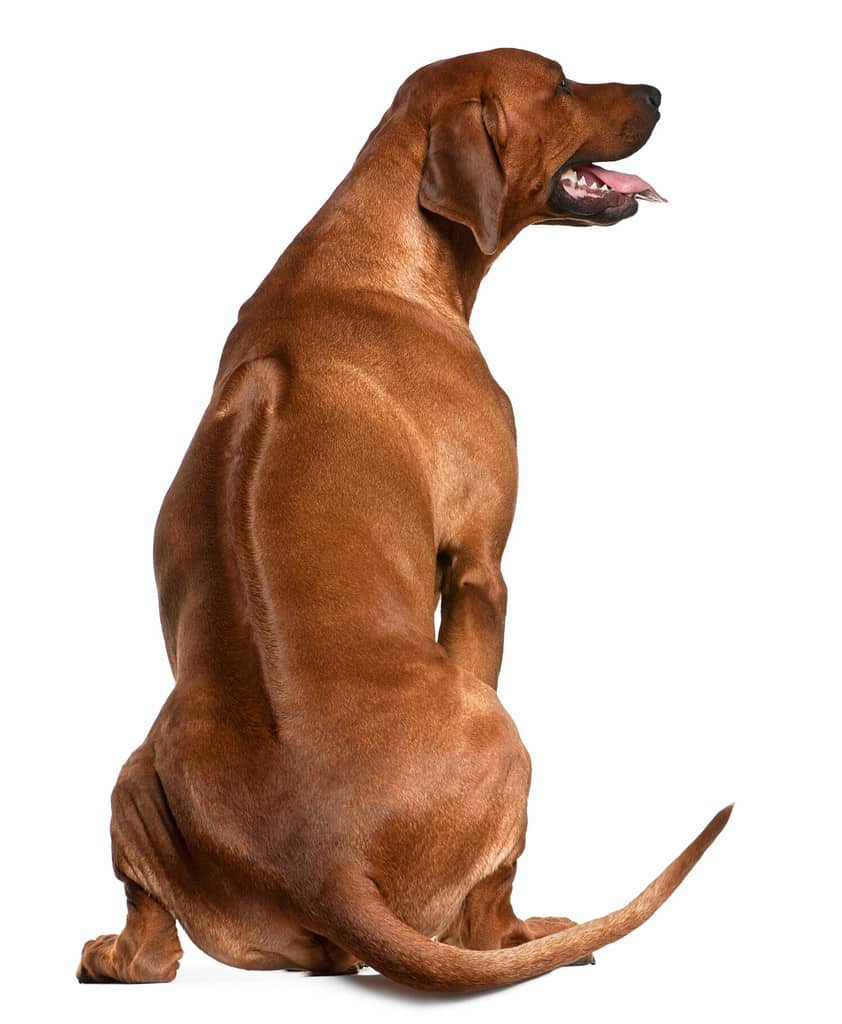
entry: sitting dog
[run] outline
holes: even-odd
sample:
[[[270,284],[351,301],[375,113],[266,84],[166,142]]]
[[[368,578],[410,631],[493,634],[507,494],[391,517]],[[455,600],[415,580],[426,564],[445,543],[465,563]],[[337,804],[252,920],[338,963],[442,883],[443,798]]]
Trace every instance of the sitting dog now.
[[[529,223],[611,225],[636,213],[639,199],[661,199],[646,181],[596,164],[627,157],[645,144],[659,117],[660,92],[649,85],[584,85],[567,79],[558,63],[521,50],[495,50],[431,64],[406,80],[345,178],[243,307],[225,346],[209,406],[163,503],[155,534],[154,557],[163,632],[176,684],[146,739],[123,766],[112,797],[113,863],[128,898],[125,930],[86,943],[78,972],[79,981],[172,981],[181,955],[176,919],[199,947],[222,962],[245,968],[349,972],[366,963],[399,983],[454,993],[506,985],[579,961],[638,927],[670,895],[725,825],[727,807],[647,889],[622,910],[581,925],[559,917],[518,919],[509,903],[516,862],[524,846],[531,761],[496,694],[507,595],[499,565],[514,511],[517,469],[513,415],[507,397],[493,379],[467,325],[479,284],[495,257]],[[433,616],[441,599],[441,627],[436,639]]]

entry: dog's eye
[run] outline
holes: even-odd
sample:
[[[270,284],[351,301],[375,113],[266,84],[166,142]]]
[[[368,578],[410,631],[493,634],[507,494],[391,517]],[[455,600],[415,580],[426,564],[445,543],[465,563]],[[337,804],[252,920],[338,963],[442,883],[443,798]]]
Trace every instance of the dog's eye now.
[[[568,84],[566,78],[562,77],[560,81],[557,85],[555,91],[556,95],[561,93],[568,94],[572,94]]]

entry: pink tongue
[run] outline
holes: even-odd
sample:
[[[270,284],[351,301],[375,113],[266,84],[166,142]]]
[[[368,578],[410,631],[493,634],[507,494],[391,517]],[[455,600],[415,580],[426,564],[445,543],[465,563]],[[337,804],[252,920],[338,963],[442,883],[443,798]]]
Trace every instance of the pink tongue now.
[[[624,194],[651,193],[646,198],[652,198],[657,201],[666,202],[667,200],[660,196],[648,182],[637,176],[604,169],[596,165],[582,165],[582,169],[588,171],[595,177],[611,188]]]

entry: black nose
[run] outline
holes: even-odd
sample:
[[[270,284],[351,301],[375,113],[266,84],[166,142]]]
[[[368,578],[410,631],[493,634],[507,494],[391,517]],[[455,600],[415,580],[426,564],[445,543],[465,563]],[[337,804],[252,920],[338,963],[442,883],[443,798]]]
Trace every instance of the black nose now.
[[[638,88],[645,103],[655,109],[659,108],[661,101],[661,93],[656,87],[648,85],[643,85]]]

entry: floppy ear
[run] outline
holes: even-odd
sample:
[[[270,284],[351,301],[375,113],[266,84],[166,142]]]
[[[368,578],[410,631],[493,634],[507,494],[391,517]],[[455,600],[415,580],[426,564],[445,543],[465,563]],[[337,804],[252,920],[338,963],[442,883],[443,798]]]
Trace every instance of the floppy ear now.
[[[430,128],[427,153],[419,191],[419,202],[422,207],[448,219],[464,225],[471,230],[481,251],[487,255],[494,254],[499,244],[503,207],[506,194],[506,182],[500,157],[506,144],[507,127],[502,107],[496,97],[489,95],[481,101],[466,101],[446,108],[435,114]]]

